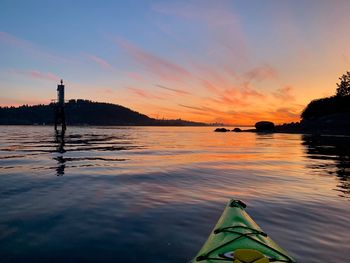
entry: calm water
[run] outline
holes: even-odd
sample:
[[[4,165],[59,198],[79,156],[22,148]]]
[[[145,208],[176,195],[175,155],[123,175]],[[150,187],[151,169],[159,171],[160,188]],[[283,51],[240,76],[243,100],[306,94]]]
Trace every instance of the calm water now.
[[[249,205],[247,210],[259,225],[278,243],[300,262],[350,262],[350,139],[333,137],[310,137],[298,135],[279,134],[261,135],[249,133],[214,133],[212,128],[135,127],[91,128],[69,127],[64,138],[55,135],[52,127],[2,126],[0,132],[0,262],[171,262],[187,262],[196,254],[215,224],[228,200],[232,198],[241,199]]]

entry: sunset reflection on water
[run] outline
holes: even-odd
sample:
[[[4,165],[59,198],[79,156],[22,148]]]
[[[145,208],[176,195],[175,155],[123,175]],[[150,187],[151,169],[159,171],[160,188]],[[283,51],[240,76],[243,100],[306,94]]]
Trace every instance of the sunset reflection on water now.
[[[51,127],[3,127],[1,129],[0,149],[0,255],[4,262],[21,262],[25,261],[48,262],[66,261],[69,252],[69,262],[86,261],[93,262],[138,261],[141,253],[143,262],[186,262],[195,255],[219,217],[227,201],[231,198],[241,199],[248,204],[248,211],[256,221],[277,242],[301,262],[320,262],[318,258],[334,262],[346,262],[349,256],[350,233],[348,229],[350,205],[349,198],[350,139],[335,137],[318,137],[287,134],[213,133],[213,127],[69,127],[63,138],[58,138]]]

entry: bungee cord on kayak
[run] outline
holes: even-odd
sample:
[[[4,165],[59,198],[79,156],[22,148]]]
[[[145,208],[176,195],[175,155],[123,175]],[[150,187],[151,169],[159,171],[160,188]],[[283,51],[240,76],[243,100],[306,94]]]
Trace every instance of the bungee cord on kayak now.
[[[247,227],[248,228],[241,226],[233,226],[231,227],[227,227],[226,229],[220,230],[221,229],[214,230],[214,234],[217,234],[223,232],[227,232],[239,235],[239,236],[217,247],[216,247],[202,255],[198,256],[196,259],[197,261],[201,261],[207,259],[217,259],[215,258],[209,258],[209,255],[223,247],[227,246],[227,245],[236,241],[241,238],[245,237],[254,240],[254,239],[249,236],[252,235],[257,235],[262,234],[268,236],[264,233]],[[248,233],[241,233],[237,231],[233,231],[225,230],[229,228],[242,228],[252,230],[252,232]]]
[[[282,256],[286,257],[286,259],[284,260],[272,258],[269,259],[270,262],[293,262],[288,256],[261,242],[251,237],[251,235],[262,235],[266,237],[267,237],[267,234],[263,232],[247,227],[239,226],[234,226],[230,227],[226,227],[225,229],[219,229],[214,231],[214,235],[222,232],[226,232],[239,235],[238,237],[223,244],[222,245],[215,248],[202,255],[198,256],[196,259],[197,261],[210,260],[223,260],[232,261],[232,258],[225,256],[225,254],[220,254],[219,257],[221,258],[211,258],[209,255],[221,248],[226,246],[231,243],[236,241],[241,238],[248,238],[251,240],[269,248]],[[254,232],[246,233],[241,233],[237,231],[232,231],[227,229],[232,229],[234,228],[242,228],[247,229],[252,231]]]
[[[218,261],[228,261],[236,263],[254,263],[280,262],[295,263],[294,259],[288,256],[286,252],[270,239],[249,216],[245,211],[246,204],[239,200],[231,200],[228,204],[224,212],[213,231],[195,259],[191,262],[199,262],[203,261],[207,262]]]

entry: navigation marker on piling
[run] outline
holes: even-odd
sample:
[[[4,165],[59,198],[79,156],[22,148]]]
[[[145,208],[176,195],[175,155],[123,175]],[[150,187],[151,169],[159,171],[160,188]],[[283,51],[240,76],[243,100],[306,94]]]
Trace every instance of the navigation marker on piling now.
[[[55,113],[54,122],[56,132],[57,130],[57,126],[61,125],[61,129],[63,133],[66,129],[65,113],[64,108],[65,104],[64,95],[64,89],[63,80],[61,79],[60,83],[57,87],[57,101],[55,105]]]

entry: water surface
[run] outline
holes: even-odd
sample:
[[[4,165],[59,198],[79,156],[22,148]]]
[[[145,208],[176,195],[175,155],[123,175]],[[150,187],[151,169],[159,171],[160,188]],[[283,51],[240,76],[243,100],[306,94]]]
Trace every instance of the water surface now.
[[[198,251],[220,216],[225,205],[230,198],[240,199],[248,204],[247,211],[270,236],[300,262],[350,262],[350,139],[342,137],[318,137],[284,134],[215,133],[208,127],[69,127],[65,135],[55,134],[52,127],[16,126],[1,126],[0,143],[0,262],[134,262],[188,262]]]

